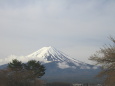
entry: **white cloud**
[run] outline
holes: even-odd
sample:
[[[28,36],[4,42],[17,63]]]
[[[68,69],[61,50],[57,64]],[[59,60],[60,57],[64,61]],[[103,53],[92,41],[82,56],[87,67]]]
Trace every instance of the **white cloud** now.
[[[61,62],[63,63],[58,63],[58,67],[62,69],[69,68],[71,67],[65,62]]]

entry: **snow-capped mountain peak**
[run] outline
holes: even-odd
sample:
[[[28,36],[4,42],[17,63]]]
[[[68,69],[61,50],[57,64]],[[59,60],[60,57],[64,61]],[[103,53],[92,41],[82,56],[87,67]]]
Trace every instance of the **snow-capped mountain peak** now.
[[[50,46],[48,47],[44,47],[33,53],[27,56],[28,57],[36,57],[40,59],[43,59],[49,61],[65,61],[65,58],[67,61],[67,58],[64,57],[68,57],[66,55],[62,54],[63,53],[59,51],[55,48]]]
[[[70,57],[62,52],[53,47],[49,46],[50,47],[44,47],[33,53],[27,56],[27,58],[36,59],[40,61],[45,64],[48,63],[52,62],[56,62],[59,68],[63,69],[68,68],[74,68],[79,67],[81,69],[90,69],[90,66],[89,68],[88,64],[85,63],[74,59]]]

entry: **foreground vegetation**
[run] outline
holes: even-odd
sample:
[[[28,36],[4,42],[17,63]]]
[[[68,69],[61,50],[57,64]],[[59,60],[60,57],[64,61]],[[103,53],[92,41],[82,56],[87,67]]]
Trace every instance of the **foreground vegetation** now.
[[[112,40],[113,45],[111,45],[107,46],[107,45],[102,48],[95,54],[90,57],[90,60],[94,61],[95,63],[96,61],[96,64],[100,65],[102,69],[102,70],[98,75],[98,77],[104,77],[105,81],[104,79],[104,86],[115,86],[115,39],[111,37],[110,38],[111,42]]]
[[[40,80],[38,79],[41,77],[45,74],[45,67],[38,62],[34,60],[31,60],[26,63],[27,64],[20,62],[22,61],[19,61],[15,59],[13,60],[11,61],[13,62],[8,63],[8,67],[5,69],[4,70],[0,70],[0,86],[38,86],[42,85],[43,82]]]

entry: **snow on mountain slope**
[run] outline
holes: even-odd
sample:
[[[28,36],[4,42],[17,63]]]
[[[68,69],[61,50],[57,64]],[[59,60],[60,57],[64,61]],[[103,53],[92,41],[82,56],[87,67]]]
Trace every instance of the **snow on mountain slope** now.
[[[70,59],[74,61],[75,60],[68,57],[68,56],[59,51],[53,47],[49,46],[51,47],[44,47],[37,51],[27,56],[28,57],[38,57],[39,59],[43,59],[44,61],[48,60],[46,61],[58,61],[62,62],[63,61],[68,61],[66,62],[70,61]]]
[[[53,62],[54,63],[56,64],[58,68],[64,69],[68,68],[77,69],[77,68],[84,69],[97,69],[97,67],[92,65],[90,65],[86,63],[80,61],[72,58],[60,51],[53,47],[49,46],[50,47],[44,47],[33,53],[29,55],[25,56],[18,56],[12,55],[6,58],[2,59],[0,59],[0,61],[1,65],[6,64],[12,61],[12,59],[17,59],[23,62],[26,62],[30,60],[35,60],[39,61],[43,64],[49,63],[49,64]]]
[[[44,47],[33,53],[25,57],[28,58],[34,59],[34,58],[40,61],[45,64],[46,63],[55,62],[53,61],[57,62],[58,67],[62,69],[69,68],[74,68],[74,69],[78,67],[81,69],[89,69],[93,68],[93,69],[97,67],[93,67],[89,66],[90,65],[83,62],[76,60],[72,58],[71,58],[65,54],[58,50],[53,47],[49,46],[50,47]]]

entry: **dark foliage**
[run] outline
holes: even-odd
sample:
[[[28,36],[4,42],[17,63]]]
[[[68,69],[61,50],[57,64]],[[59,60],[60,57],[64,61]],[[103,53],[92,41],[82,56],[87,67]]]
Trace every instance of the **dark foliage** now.
[[[31,60],[27,62],[24,66],[25,69],[29,71],[32,71],[33,72],[32,76],[38,78],[39,78],[45,74],[45,67],[43,65],[42,66],[38,60],[38,62],[34,60]]]
[[[41,86],[41,82],[38,78],[42,77],[45,73],[45,67],[38,62],[34,60],[31,60],[26,63],[26,64],[21,62],[21,61],[16,60],[18,59],[13,59],[15,60],[12,60],[12,62],[8,63],[8,65],[7,69],[3,70],[5,69],[1,69],[0,72],[0,81],[1,79],[0,84],[0,86],[3,84],[3,86],[37,86],[37,85]]]

